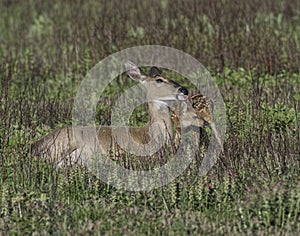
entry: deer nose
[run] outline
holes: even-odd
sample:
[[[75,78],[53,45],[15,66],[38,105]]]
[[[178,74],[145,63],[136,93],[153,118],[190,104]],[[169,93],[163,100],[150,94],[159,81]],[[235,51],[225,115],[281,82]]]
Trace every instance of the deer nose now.
[[[184,95],[188,95],[188,90],[184,87],[180,87],[179,90],[179,92],[183,93]]]

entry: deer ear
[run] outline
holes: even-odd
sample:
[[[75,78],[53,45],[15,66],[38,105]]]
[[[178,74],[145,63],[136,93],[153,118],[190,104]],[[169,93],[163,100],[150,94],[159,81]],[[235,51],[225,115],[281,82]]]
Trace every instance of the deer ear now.
[[[145,74],[144,76],[141,71],[133,62],[129,61],[128,61],[124,63],[126,71],[129,77],[134,80],[139,81],[144,79],[145,78]]]
[[[156,67],[152,67],[150,71],[150,76],[154,78],[154,77],[159,76],[162,74],[161,70],[160,69]]]

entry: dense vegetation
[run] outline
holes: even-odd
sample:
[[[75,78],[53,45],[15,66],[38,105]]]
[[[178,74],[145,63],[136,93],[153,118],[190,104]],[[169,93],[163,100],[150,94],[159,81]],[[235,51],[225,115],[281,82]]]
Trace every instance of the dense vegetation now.
[[[104,1],[100,0],[44,1],[40,0],[16,1],[2,0],[0,4],[0,118],[0,231],[4,233],[67,234],[234,234],[300,234],[300,138],[299,129],[300,111],[300,1],[262,0],[243,1],[215,0],[200,0]],[[70,123],[73,97],[79,84],[88,70],[99,61],[112,53],[126,48],[146,44],[164,45],[183,50],[198,59],[211,73],[218,84],[226,104],[228,125],[225,143],[225,152],[207,176],[200,178],[191,168],[167,186],[147,192],[129,192],[116,189],[102,182],[79,167],[60,169],[46,162],[36,160],[30,155],[29,148],[30,143],[53,129]],[[110,102],[119,90],[131,83],[118,81],[107,90],[107,103],[99,107],[98,120],[104,124],[108,124]],[[144,118],[148,115],[142,108],[138,118]]]

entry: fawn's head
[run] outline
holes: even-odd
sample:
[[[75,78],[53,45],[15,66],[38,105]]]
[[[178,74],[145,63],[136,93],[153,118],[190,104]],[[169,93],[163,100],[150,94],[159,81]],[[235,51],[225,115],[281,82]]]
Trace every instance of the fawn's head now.
[[[199,93],[199,94],[190,97],[189,99],[190,103],[184,102],[180,103],[179,110],[174,111],[178,113],[172,115],[172,119],[175,124],[176,128],[183,127],[181,128],[196,127],[203,127],[208,124],[211,128],[221,148],[222,152],[224,152],[223,147],[223,142],[221,138],[221,135],[218,130],[215,123],[213,116],[213,105],[212,101],[207,98],[203,95]],[[176,115],[179,114],[179,118],[178,115]]]
[[[174,123],[176,128],[180,128],[195,127],[202,127],[204,126],[204,122],[202,118],[197,114],[193,107],[190,103],[183,102],[178,105],[172,114],[171,118]]]
[[[184,87],[177,83],[161,75],[161,70],[156,67],[152,67],[150,71],[149,75],[142,73],[140,69],[133,63],[129,61],[125,62],[125,66],[127,73],[130,77],[132,79],[139,82],[146,88],[148,100],[159,101],[165,103],[169,101],[179,100],[182,101],[188,99],[188,90]]]
[[[213,122],[212,108],[212,104],[211,101],[201,94],[198,94],[193,96],[189,97],[189,102],[181,102],[177,108],[175,110],[175,114],[172,115],[172,119],[177,127],[183,126],[182,127],[184,128],[192,126],[199,127],[203,127],[208,124],[211,125]]]

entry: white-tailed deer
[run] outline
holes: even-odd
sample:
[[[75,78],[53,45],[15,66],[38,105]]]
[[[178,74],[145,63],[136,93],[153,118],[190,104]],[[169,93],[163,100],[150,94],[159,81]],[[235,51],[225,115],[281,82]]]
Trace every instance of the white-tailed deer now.
[[[48,158],[59,165],[65,162],[76,162],[83,152],[85,156],[79,158],[88,159],[96,152],[101,151],[94,146],[100,147],[102,154],[109,155],[114,155],[124,153],[124,149],[117,144],[121,144],[126,147],[134,147],[138,146],[152,148],[154,152],[159,146],[161,141],[172,143],[173,135],[173,128],[169,111],[168,103],[177,100],[182,101],[188,99],[188,90],[179,84],[162,76],[160,70],[156,67],[152,67],[149,75],[145,75],[136,65],[129,61],[125,63],[126,71],[130,78],[141,83],[146,88],[147,92],[148,104],[150,116],[150,122],[146,125],[142,127],[116,126],[117,127],[107,126],[98,126],[94,127],[88,126],[83,127],[75,126],[69,126],[58,129],[43,137],[32,145],[32,152],[34,156]],[[92,134],[96,130],[96,139]]]
[[[171,118],[173,123],[174,123],[177,130],[181,128],[186,128],[194,126],[197,127],[203,127],[208,124],[211,127],[212,131],[216,138],[220,146],[223,153],[223,146],[220,134],[216,126],[213,116],[213,105],[211,101],[205,96],[200,93],[197,94],[189,97],[188,102],[184,101],[179,104],[179,107],[177,106],[174,113],[173,113]]]

